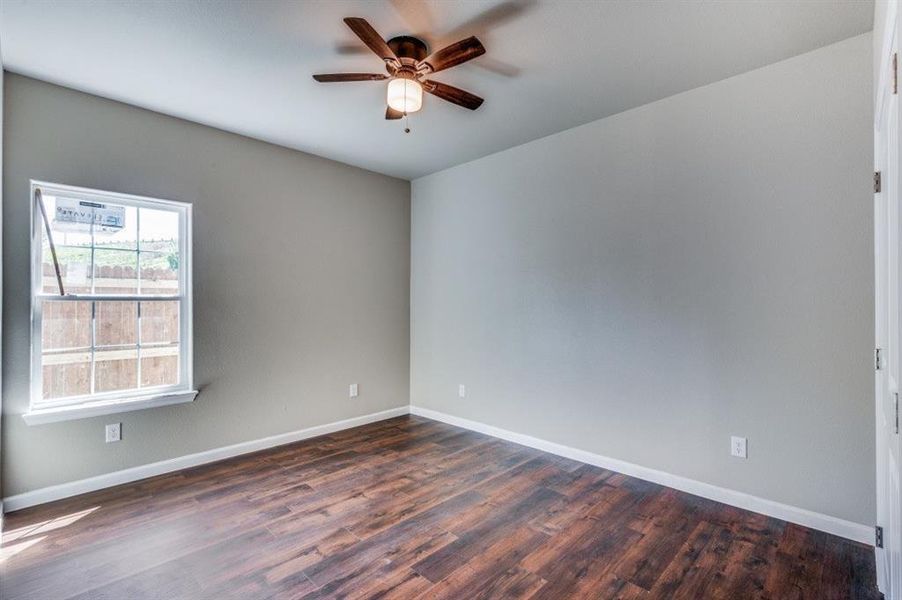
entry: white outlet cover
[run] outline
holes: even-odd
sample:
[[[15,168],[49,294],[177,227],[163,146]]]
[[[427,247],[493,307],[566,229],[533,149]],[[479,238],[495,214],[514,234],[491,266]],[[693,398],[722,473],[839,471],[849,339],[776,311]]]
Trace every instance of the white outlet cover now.
[[[358,397],[358,384],[354,383],[355,384],[350,384],[349,389],[349,397],[353,398]]]
[[[466,386],[463,384],[459,384],[458,394],[460,398],[465,398],[467,393]]]
[[[121,440],[121,423],[115,423],[106,425],[105,432],[105,439],[106,443],[117,442]]]
[[[731,455],[740,458],[747,458],[747,438],[736,436],[731,436]]]

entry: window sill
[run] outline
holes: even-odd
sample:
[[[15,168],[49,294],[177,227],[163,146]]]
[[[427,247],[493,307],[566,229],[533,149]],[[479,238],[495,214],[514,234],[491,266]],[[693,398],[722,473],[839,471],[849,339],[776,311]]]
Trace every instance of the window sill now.
[[[163,406],[193,402],[198,392],[193,391],[165,393],[156,395],[99,401],[72,406],[58,407],[32,410],[21,415],[28,426],[86,418]]]

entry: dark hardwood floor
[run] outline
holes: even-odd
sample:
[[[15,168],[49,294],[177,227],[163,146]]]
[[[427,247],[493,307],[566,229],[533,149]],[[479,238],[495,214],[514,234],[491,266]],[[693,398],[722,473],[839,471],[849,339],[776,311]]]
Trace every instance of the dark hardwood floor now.
[[[338,598],[414,598],[470,600],[480,598],[774,598],[877,598],[872,549],[853,542],[607,471],[418,417],[402,417],[266,451],[7,514],[0,566],[0,599],[13,599]]]

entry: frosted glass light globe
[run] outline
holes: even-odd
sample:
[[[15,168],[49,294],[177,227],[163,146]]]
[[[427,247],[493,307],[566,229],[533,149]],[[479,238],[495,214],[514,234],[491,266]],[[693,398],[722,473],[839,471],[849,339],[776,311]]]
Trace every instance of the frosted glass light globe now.
[[[389,81],[387,92],[387,103],[390,108],[402,113],[413,113],[420,110],[422,106],[422,87],[418,82],[411,79],[398,78]]]

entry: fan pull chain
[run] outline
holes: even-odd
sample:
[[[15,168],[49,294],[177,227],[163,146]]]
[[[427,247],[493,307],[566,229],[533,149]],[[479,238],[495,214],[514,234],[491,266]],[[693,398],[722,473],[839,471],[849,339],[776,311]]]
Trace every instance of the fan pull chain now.
[[[410,132],[408,115],[406,111],[404,114],[405,124],[405,128],[404,132],[407,134],[411,133]]]

